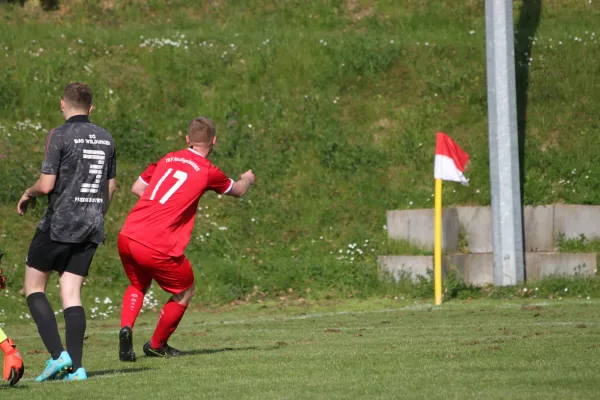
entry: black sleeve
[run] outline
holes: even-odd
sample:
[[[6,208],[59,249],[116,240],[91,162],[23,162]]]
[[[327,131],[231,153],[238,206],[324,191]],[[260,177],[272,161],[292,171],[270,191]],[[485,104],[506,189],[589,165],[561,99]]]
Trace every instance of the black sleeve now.
[[[116,178],[117,172],[117,163],[116,150],[117,149],[113,148],[113,152],[110,160],[110,164],[108,170],[108,180]]]
[[[60,166],[62,150],[63,143],[62,138],[60,133],[56,133],[54,129],[47,133],[46,144],[44,161],[42,165],[41,172],[45,174],[54,175],[58,173]]]

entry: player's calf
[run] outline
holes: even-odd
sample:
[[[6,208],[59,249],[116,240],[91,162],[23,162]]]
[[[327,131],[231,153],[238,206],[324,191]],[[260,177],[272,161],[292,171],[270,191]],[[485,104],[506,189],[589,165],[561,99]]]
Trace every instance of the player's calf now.
[[[176,329],[182,319],[190,301],[195,293],[195,286],[192,281],[192,285],[180,293],[172,296],[162,309],[157,326],[151,340],[144,345],[143,350],[146,355],[152,357],[172,357],[181,355],[181,351],[168,345],[168,340]]]

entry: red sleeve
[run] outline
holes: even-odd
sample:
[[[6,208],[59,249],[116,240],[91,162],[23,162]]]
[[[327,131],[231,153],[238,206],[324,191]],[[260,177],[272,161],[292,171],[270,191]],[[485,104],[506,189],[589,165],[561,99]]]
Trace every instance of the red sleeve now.
[[[50,130],[46,137],[46,144],[44,161],[41,170],[42,173],[47,174],[54,175],[58,174],[60,166],[61,160],[61,156],[63,149],[63,142],[61,138],[61,134],[55,133],[55,129]]]
[[[210,165],[208,173],[208,178],[207,189],[214,191],[220,194],[225,194],[229,192],[233,187],[234,181],[228,177],[218,168],[212,165]]]
[[[152,177],[157,165],[157,163],[151,163],[146,169],[140,176],[139,179],[144,183],[147,185],[150,183]]]

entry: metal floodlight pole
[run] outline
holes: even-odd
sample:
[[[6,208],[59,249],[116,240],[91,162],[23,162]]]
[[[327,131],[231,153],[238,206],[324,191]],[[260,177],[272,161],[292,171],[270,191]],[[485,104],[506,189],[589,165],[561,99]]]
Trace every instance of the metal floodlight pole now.
[[[514,285],[524,280],[524,266],[522,216],[522,209],[520,189],[519,156],[519,147],[517,123],[516,88],[512,0],[485,0],[487,69],[490,176],[491,189],[494,275],[494,284],[501,286]]]

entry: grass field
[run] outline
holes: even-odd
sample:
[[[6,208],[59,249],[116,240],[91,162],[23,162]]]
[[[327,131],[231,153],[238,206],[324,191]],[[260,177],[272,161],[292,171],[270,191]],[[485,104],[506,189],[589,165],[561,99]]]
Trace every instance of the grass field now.
[[[368,302],[358,301],[282,304],[268,302],[261,305],[208,308],[187,315],[170,343],[186,352],[182,358],[148,359],[141,354],[141,347],[153,329],[157,314],[143,314],[135,330],[134,342],[139,358],[135,364],[118,363],[116,343],[119,325],[115,319],[89,324],[83,360],[91,379],[84,382],[51,382],[40,384],[32,381],[42,369],[46,354],[32,324],[10,326],[10,330],[18,333],[20,350],[24,353],[27,368],[24,381],[13,389],[0,385],[0,398],[5,399],[35,399],[84,397],[98,399],[219,398],[278,399],[338,398],[475,399],[596,399],[600,390],[597,372],[600,367],[600,304],[597,300],[499,301],[454,302],[434,309],[429,304],[376,300]]]

